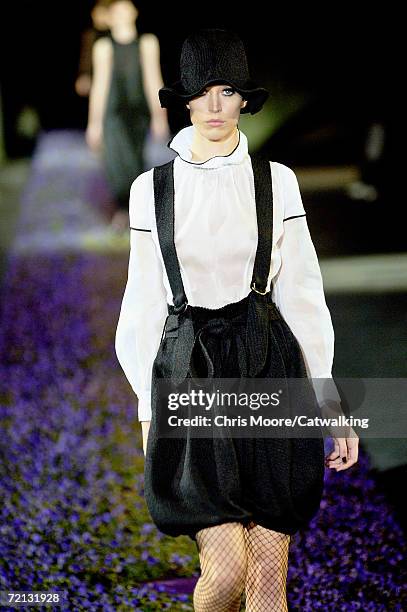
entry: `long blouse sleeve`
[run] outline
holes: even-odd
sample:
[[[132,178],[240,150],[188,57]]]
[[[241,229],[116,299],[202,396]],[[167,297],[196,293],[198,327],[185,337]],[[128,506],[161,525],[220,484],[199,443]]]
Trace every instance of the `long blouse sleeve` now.
[[[281,266],[273,282],[273,299],[300,344],[309,377],[313,379],[313,384],[318,402],[321,407],[327,400],[340,403],[340,397],[332,379],[332,369],[334,354],[334,332],[330,312],[326,303],[321,272],[316,251],[311,237],[296,175],[289,167],[283,165],[282,196],[284,200],[284,231],[281,243]],[[331,379],[322,381],[316,379]]]
[[[163,282],[163,267],[152,236],[153,192],[151,171],[140,174],[133,183],[130,192],[129,210],[130,226],[130,249],[127,281],[122,302],[115,338],[115,349],[118,360],[133,390],[138,398],[138,421],[151,421],[151,384],[152,366],[158,350],[167,313],[166,291]]]

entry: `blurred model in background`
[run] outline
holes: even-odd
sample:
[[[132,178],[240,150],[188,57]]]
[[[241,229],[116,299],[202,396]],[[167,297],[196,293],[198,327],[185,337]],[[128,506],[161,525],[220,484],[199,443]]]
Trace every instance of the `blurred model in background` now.
[[[92,26],[85,30],[82,34],[81,40],[80,55],[77,78],[75,82],[75,90],[78,95],[82,97],[89,96],[91,86],[92,72],[92,51],[94,43],[100,38],[109,34],[109,29],[107,21],[107,16],[108,12],[106,4],[106,0],[98,0],[91,11]]]
[[[128,212],[130,187],[135,178],[144,170],[144,145],[149,130],[154,141],[163,141],[170,136],[167,118],[167,111],[160,106],[158,91],[163,85],[160,63],[160,48],[158,39],[154,33],[139,34],[136,27],[138,10],[130,0],[111,0],[106,3],[108,24],[110,28],[110,35],[97,40],[93,48],[92,60],[93,76],[90,94],[88,122],[86,138],[89,147],[95,152],[103,151],[108,181],[118,208],[112,218],[112,228],[120,232],[127,231],[129,227],[129,216]]]

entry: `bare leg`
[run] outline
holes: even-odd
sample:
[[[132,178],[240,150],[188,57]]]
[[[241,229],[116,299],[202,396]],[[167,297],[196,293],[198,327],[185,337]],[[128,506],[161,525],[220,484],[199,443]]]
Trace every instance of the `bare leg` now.
[[[290,536],[260,526],[251,521],[244,530],[248,565],[247,566],[246,591],[246,612],[259,612],[270,611],[287,612],[286,585]]]
[[[194,591],[193,600],[195,612],[239,612],[241,599],[245,584],[247,567],[247,560],[245,548],[244,528],[242,524],[237,522],[229,522],[224,524],[203,529],[197,532],[196,539],[199,554],[201,569],[201,574]]]

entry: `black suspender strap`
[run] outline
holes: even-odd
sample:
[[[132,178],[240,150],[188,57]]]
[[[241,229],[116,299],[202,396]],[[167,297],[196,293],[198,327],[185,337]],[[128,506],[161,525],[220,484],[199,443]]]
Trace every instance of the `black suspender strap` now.
[[[272,244],[273,203],[272,190],[272,182],[270,162],[258,155],[251,156],[254,180],[258,231],[258,241],[251,286],[252,291],[249,296],[246,331],[246,343],[249,359],[249,365],[248,374],[250,378],[261,374],[265,365],[268,352],[269,332],[269,318],[271,314],[269,306],[272,291],[266,292],[271,260]]]
[[[187,299],[182,280],[174,239],[174,159],[164,164],[153,168],[155,211],[158,235],[161,251],[172,292],[175,312],[180,314],[187,308]],[[271,261],[273,220],[273,204],[272,181],[270,161],[256,154],[251,155],[254,180],[258,234],[258,241],[252,277],[251,288],[258,294],[265,294],[267,285]]]
[[[271,263],[273,223],[273,198],[271,169],[269,160],[257,154],[251,155],[254,180],[258,233],[258,242],[255,260],[254,264],[251,288],[258,293],[265,294]]]
[[[161,251],[172,292],[175,311],[177,314],[183,312],[187,306],[187,298],[185,293],[181,275],[178,257],[176,251],[174,239],[174,168],[173,170],[174,159],[160,166],[154,167],[153,171],[154,187],[155,212],[158,235]]]

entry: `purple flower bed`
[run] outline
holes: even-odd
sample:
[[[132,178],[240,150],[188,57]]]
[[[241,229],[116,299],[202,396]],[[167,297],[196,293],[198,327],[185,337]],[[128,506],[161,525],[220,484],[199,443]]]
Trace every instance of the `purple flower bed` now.
[[[369,459],[363,451],[359,453],[359,461],[354,467],[342,472],[326,471],[325,489],[320,511],[307,532],[293,536],[288,576],[289,582],[289,600],[296,610],[307,611],[318,609],[341,611],[356,610],[373,611],[404,610],[407,606],[407,574],[405,564],[407,548],[402,530],[396,522],[384,498],[377,493],[374,481],[369,475]]]
[[[1,393],[0,495],[3,503],[0,508],[0,587],[9,589],[66,590],[70,599],[66,609],[125,609],[158,610],[167,605],[175,610],[191,609],[186,595],[161,592],[142,586],[142,582],[168,574],[183,576],[196,570],[196,559],[186,555],[192,546],[186,538],[181,543],[163,536],[150,522],[142,495],[143,486],[141,441],[135,419],[134,398],[122,376],[113,351],[114,319],[118,311],[124,270],[121,259],[65,254],[46,256],[38,254],[30,257],[10,256],[8,272],[3,284],[0,333]],[[114,295],[99,290],[114,279],[118,290]]]

